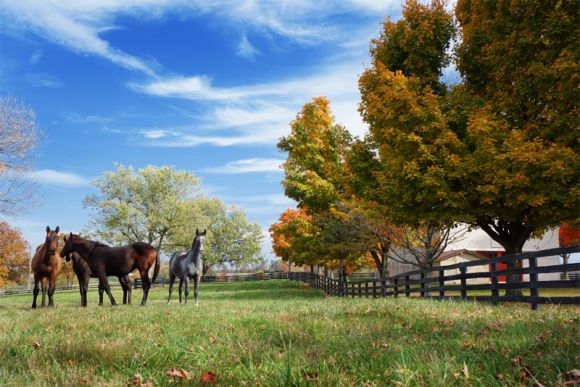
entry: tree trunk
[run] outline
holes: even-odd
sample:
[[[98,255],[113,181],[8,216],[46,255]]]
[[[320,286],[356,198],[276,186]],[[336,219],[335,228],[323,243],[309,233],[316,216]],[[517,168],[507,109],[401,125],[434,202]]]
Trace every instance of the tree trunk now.
[[[480,227],[494,240],[504,248],[506,255],[510,255],[521,254],[525,243],[531,235],[533,230],[527,227],[521,222],[513,222],[497,221],[490,218],[481,218],[475,223]],[[521,283],[519,274],[511,274],[507,276],[507,284]],[[522,289],[506,289],[506,296],[522,296]],[[507,269],[513,269],[520,268],[521,260],[512,260],[507,263]]]
[[[202,275],[205,276],[207,272],[211,269],[212,266],[213,268],[213,265],[207,265],[204,261],[202,264]]]

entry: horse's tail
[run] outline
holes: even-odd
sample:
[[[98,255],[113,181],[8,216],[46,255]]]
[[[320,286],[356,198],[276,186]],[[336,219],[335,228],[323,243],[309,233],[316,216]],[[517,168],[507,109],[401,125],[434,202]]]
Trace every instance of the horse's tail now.
[[[154,249],[156,256],[154,273],[153,274],[152,282],[150,283],[154,283],[159,273],[160,269],[160,255],[156,248]]]

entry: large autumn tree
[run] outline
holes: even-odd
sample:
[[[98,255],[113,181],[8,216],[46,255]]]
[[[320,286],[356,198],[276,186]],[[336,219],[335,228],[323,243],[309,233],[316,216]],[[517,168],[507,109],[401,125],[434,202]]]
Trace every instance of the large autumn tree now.
[[[415,225],[424,222],[465,222],[483,229],[509,253],[521,252],[525,241],[533,235],[566,220],[576,218],[579,205],[578,119],[576,106],[578,99],[578,61],[576,41],[579,23],[578,2],[562,1],[556,5],[542,1],[502,1],[468,0],[457,2],[456,14],[459,25],[459,43],[455,51],[456,64],[463,81],[449,90],[440,81],[443,70],[450,60],[448,50],[454,34],[453,18],[441,0],[428,4],[408,0],[399,22],[386,21],[382,35],[371,43],[372,66],[360,77],[361,102],[360,109],[364,120],[369,124],[371,137],[377,148],[382,166],[379,178],[380,188],[394,218],[402,224]],[[507,280],[514,283],[517,276]]]
[[[29,263],[30,255],[29,246],[22,236],[22,234],[5,222],[0,222],[0,286],[4,286],[8,284],[20,282],[27,278],[29,270]]]

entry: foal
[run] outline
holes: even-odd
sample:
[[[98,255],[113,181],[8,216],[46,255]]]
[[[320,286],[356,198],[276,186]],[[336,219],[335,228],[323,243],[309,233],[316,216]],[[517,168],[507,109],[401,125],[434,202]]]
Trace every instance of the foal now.
[[[56,285],[56,280],[62,265],[62,261],[57,253],[61,251],[58,242],[59,225],[52,231],[48,225],[46,228],[46,236],[44,244],[38,246],[31,262],[31,269],[34,275],[34,280],[35,284],[33,292],[33,300],[32,307],[34,310],[37,306],[37,298],[39,291],[39,282],[42,286],[42,298],[41,307],[45,306],[46,285],[48,281],[48,299],[49,297],[48,307],[54,307],[53,295]]]
[[[88,264],[92,274],[99,278],[99,285],[103,287],[113,305],[117,305],[116,304],[108,283],[107,276],[115,276],[125,278],[128,274],[137,269],[141,275],[143,287],[143,297],[140,305],[145,305],[147,300],[149,289],[159,273],[160,263],[159,255],[156,249],[152,246],[143,242],[136,242],[129,245],[118,247],[110,247],[103,244],[85,239],[75,234],[70,233],[60,254],[63,257],[73,252],[78,253]],[[148,271],[154,264],[155,266],[152,280],[149,279]],[[130,282],[125,284],[130,287]]]
[[[72,260],[73,270],[77,276],[81,298],[81,306],[86,307],[87,305],[87,294],[90,277],[97,278],[99,277],[93,273],[88,263],[76,252],[72,252],[66,256],[65,260],[68,262]],[[124,294],[123,299],[123,304],[131,303],[131,284],[128,275],[118,276]],[[99,305],[103,305],[103,294],[105,290],[103,285],[99,284]]]
[[[196,235],[192,243],[192,248],[184,254],[174,253],[171,258],[169,264],[170,278],[168,302],[169,305],[174,283],[176,277],[180,277],[179,292],[179,301],[181,304],[182,298],[182,287],[185,282],[185,304],[187,304],[189,289],[189,279],[194,279],[194,295],[195,305],[198,306],[198,284],[202,274],[202,255],[204,248],[206,230],[200,233],[196,228]]]

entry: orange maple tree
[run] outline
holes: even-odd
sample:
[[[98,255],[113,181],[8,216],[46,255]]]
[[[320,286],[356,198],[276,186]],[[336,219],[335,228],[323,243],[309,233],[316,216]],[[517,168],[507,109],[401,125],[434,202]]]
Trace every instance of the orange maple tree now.
[[[29,268],[29,246],[23,238],[21,232],[13,228],[7,222],[0,222],[0,286],[5,286],[13,283],[17,283],[25,279]]]

